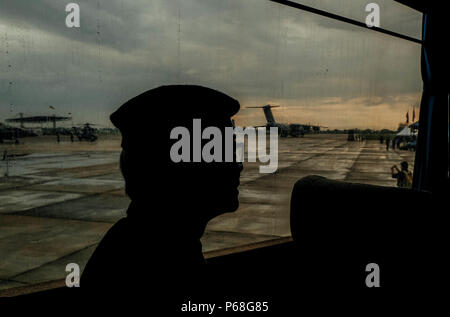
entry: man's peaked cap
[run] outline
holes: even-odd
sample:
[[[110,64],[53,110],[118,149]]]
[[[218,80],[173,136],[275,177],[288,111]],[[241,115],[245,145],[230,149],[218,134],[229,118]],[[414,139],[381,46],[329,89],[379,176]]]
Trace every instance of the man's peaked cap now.
[[[239,102],[233,98],[223,93],[213,89],[194,85],[167,85],[149,90],[131,99],[125,103],[110,116],[111,122],[121,131],[122,135],[134,135],[138,133],[152,133],[152,127],[167,127],[170,123],[185,122],[194,118],[207,119],[219,119],[230,118],[237,113],[240,107]]]

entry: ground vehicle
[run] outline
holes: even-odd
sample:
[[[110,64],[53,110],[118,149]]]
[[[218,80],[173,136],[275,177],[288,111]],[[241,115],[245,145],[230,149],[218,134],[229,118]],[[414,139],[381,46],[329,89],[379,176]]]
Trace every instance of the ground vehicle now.
[[[417,142],[415,141],[410,141],[400,147],[401,150],[408,150],[415,151],[417,146]]]

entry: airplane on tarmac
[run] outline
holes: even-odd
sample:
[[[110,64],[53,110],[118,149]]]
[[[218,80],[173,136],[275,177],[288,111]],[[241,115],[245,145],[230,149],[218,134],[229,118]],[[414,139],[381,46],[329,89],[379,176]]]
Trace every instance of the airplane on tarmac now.
[[[266,127],[268,129],[271,127],[277,127],[281,137],[286,137],[290,136],[295,137],[302,137],[308,133],[319,133],[321,126],[317,126],[308,124],[300,124],[294,123],[290,124],[280,123],[276,122],[271,109],[274,108],[281,107],[278,105],[266,105],[264,106],[246,107],[249,108],[262,108],[267,122]]]

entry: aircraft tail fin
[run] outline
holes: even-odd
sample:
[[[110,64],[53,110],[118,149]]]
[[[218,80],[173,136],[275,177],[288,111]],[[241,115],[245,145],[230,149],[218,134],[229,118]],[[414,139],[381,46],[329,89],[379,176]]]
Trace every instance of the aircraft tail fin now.
[[[281,107],[278,105],[273,106],[271,105],[265,105],[265,106],[247,107],[248,108],[262,108],[264,112],[265,117],[268,124],[275,124],[276,122],[275,120],[271,109],[274,108]]]

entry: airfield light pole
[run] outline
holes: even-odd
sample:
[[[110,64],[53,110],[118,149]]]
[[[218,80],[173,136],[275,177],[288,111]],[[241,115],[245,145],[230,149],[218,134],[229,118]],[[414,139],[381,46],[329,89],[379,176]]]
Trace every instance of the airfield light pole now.
[[[5,153],[6,167],[6,172],[4,176],[7,178],[9,175],[9,158],[7,153],[5,149]]]
[[[23,128],[24,128],[23,113],[19,113],[20,119],[20,127]]]
[[[54,107],[50,105],[49,108],[53,110],[52,123],[53,121],[53,130],[55,134],[56,132],[56,122],[55,107]]]

